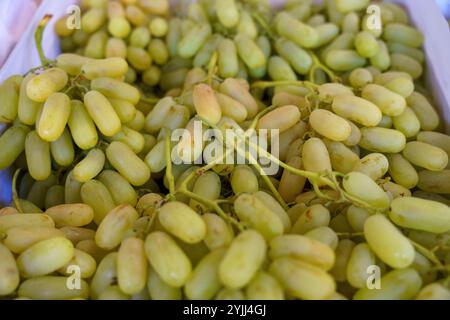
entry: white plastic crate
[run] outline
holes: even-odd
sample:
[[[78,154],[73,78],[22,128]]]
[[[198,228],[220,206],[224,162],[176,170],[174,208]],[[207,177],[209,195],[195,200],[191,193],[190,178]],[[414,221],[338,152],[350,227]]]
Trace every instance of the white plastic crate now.
[[[425,34],[424,48],[426,56],[426,70],[425,78],[427,86],[442,117],[447,133],[450,133],[450,34],[449,26],[441,11],[440,7],[449,14],[450,8],[450,0],[438,0],[440,8],[434,0],[388,0],[403,5],[407,10],[414,25]],[[39,58],[34,43],[34,31],[41,18],[46,14],[50,14],[54,16],[44,34],[43,45],[46,56],[53,59],[59,54],[59,44],[57,36],[53,31],[53,25],[57,18],[63,16],[70,5],[78,3],[78,0],[44,0],[36,12],[31,22],[0,71],[0,82],[12,74],[23,73],[40,64]],[[11,198],[11,170],[2,170],[0,174],[0,205],[9,203]],[[272,4],[279,6],[284,0],[271,0]],[[4,130],[5,126],[0,124],[0,133]]]

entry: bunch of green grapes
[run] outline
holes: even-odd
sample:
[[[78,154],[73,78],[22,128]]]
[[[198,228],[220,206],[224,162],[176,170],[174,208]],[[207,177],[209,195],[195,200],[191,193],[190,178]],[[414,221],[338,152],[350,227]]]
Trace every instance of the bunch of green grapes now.
[[[376,2],[381,11],[381,29],[372,28],[366,10],[370,0],[328,0],[320,5],[311,0],[289,0],[279,12],[272,12],[266,1],[246,0],[197,1],[186,5],[182,0],[175,16],[170,14],[167,0],[83,1],[82,30],[67,30],[64,17],[56,26],[64,53],[24,77],[12,76],[0,86],[0,121],[11,125],[0,138],[0,168],[16,167],[13,206],[0,209],[0,296],[23,299],[450,299],[450,136],[441,133],[443,124],[421,82],[424,60],[422,33],[409,25],[407,13],[397,4]],[[233,130],[240,142],[211,160],[202,155],[218,141],[195,141],[196,120],[201,122],[202,129]],[[268,141],[280,151],[274,155],[250,139],[260,129],[279,132],[278,140]],[[81,289],[71,290],[65,284],[73,266],[81,268]],[[276,174],[266,175],[256,155],[280,166]],[[246,160],[246,164],[223,164],[228,151]],[[381,274],[381,289],[370,290],[373,267]],[[180,128],[190,133],[173,142],[170,134]]]

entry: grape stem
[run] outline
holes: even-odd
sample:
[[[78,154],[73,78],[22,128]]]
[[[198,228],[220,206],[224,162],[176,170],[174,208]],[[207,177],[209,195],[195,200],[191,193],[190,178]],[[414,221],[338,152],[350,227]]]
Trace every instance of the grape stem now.
[[[171,139],[171,133],[169,129],[166,129],[165,142],[165,148],[166,170],[166,175],[168,182],[169,188],[169,192],[168,199],[170,200],[174,200],[175,198],[175,180],[173,174],[172,168],[171,153],[171,142],[170,137]]]
[[[17,179],[21,170],[20,168],[16,170],[13,176],[12,183],[12,188],[13,202],[15,206],[19,213],[23,213],[23,211],[21,207],[19,197],[17,191],[16,184],[17,186]]]
[[[49,21],[52,17],[52,15],[48,14],[46,15],[45,15],[43,19],[41,19],[35,32],[35,42],[36,46],[39,56],[42,65],[46,65],[50,64],[50,62],[45,56],[42,46],[43,33]]]
[[[421,245],[410,239],[409,240],[414,247],[415,247],[417,251],[423,255],[432,262],[438,267],[440,268],[444,267],[440,260],[436,257],[435,253]]]

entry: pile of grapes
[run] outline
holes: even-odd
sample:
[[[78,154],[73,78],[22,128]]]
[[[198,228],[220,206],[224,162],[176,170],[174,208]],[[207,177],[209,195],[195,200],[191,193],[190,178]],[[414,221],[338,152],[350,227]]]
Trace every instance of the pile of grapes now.
[[[312,0],[287,0],[283,8],[275,12],[265,0],[213,0],[183,1],[171,9],[167,0],[82,0],[81,29],[70,29],[65,16],[54,24],[64,52],[54,60],[46,59],[40,40],[49,17],[44,18],[36,33],[36,44],[43,63],[24,75],[13,75],[0,85],[0,121],[9,125],[0,138],[0,169],[13,167],[13,204],[0,210],[0,298],[23,299],[450,299],[450,140],[421,80],[424,66],[423,35],[411,25],[406,10],[393,3],[364,0],[328,0],[319,6]],[[203,130],[232,131],[239,142],[207,161],[203,152],[221,139],[198,141],[194,133],[197,123]],[[280,134],[265,140],[270,146],[265,149],[251,138],[262,131]],[[230,153],[247,161],[243,164],[223,163]],[[280,167],[275,173],[267,174],[262,160]],[[186,132],[175,141],[172,134],[183,127]]]

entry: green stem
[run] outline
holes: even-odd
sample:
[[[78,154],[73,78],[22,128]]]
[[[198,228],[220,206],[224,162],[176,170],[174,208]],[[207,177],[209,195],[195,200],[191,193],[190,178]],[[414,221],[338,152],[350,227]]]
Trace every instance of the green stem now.
[[[20,204],[20,200],[17,191],[17,179],[21,170],[20,168],[16,170],[13,176],[12,183],[12,188],[13,202],[18,212],[23,213],[23,211]]]
[[[265,21],[263,17],[260,16],[258,12],[254,11],[252,11],[252,16],[264,30],[267,34],[270,39],[272,40],[276,40],[276,38],[267,22]]]
[[[169,199],[174,201],[175,197],[175,181],[172,170],[171,151],[171,142],[170,138],[171,138],[169,129],[165,129],[167,130],[165,138],[165,148],[166,170],[166,176],[168,181],[169,187]]]
[[[339,77],[330,69],[322,63],[319,59],[312,51],[308,51],[308,52],[312,58],[313,62],[313,67],[311,68],[311,72],[313,72],[318,68],[323,70],[328,76],[332,82],[337,82],[339,81]]]
[[[161,99],[159,98],[153,98],[141,96],[140,101],[145,102],[151,104],[155,104]]]
[[[50,61],[46,58],[42,47],[42,43],[43,33],[49,21],[52,17],[53,16],[48,14],[44,16],[44,17],[39,23],[34,35],[36,47],[41,61],[42,65],[48,65]]]
[[[206,80],[207,84],[211,86],[212,84],[213,78],[215,77],[216,71],[216,67],[218,59],[218,53],[215,51],[212,55],[208,63],[207,69],[208,71],[207,78]]]
[[[250,125],[246,131],[246,136],[253,130],[255,129],[260,118],[271,111],[275,110],[278,107],[274,106],[272,106],[266,108],[257,114],[252,121],[251,125]]]
[[[410,239],[409,240],[413,245],[419,253],[420,253],[432,262],[438,267],[442,268],[444,266],[443,265],[433,252],[421,245]]]

